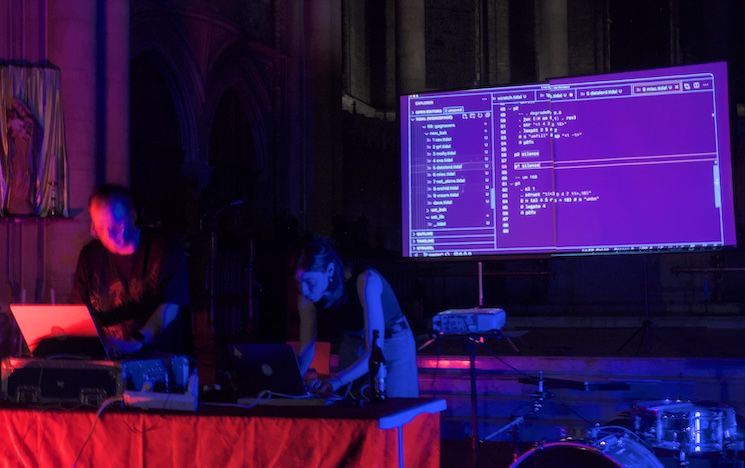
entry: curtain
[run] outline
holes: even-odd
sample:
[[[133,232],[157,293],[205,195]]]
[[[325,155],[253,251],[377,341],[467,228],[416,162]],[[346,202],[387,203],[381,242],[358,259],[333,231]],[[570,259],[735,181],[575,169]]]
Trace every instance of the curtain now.
[[[44,217],[69,217],[69,181],[62,107],[61,72],[56,66],[0,63],[0,216],[26,215]]]

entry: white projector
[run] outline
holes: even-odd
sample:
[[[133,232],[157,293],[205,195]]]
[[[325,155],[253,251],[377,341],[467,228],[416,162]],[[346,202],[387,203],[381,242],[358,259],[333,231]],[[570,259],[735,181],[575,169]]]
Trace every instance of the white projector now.
[[[469,309],[451,309],[438,313],[433,317],[432,326],[434,332],[440,334],[475,334],[492,332],[501,330],[505,323],[506,319],[506,313],[503,309],[495,308],[471,308]]]

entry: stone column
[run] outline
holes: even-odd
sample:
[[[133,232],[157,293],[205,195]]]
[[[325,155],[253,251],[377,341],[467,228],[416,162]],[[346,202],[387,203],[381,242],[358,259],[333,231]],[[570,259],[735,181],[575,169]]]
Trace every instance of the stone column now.
[[[398,52],[397,71],[398,90],[399,94],[407,94],[424,90],[426,85],[425,29],[425,11],[424,0],[398,0],[396,13],[397,29],[397,48]]]
[[[536,0],[536,44],[537,80],[542,81],[548,78],[566,76],[568,72],[568,39],[567,16],[567,0]]]
[[[503,1],[499,1],[493,6],[495,13],[494,25],[495,49],[494,56],[496,61],[490,71],[498,84],[505,84],[510,82],[511,78],[510,71],[509,8],[509,2]]]
[[[129,0],[106,0],[105,28],[106,44],[106,73],[105,80],[100,84],[104,86],[107,112],[106,123],[105,150],[105,177],[107,181],[128,185],[129,181],[129,166],[130,162],[129,145],[130,140],[129,133],[129,71],[130,65],[129,42]]]
[[[312,149],[307,158],[306,177],[308,184],[305,195],[306,199],[308,227],[318,233],[331,234],[331,220],[334,215],[341,212],[343,188],[343,164],[341,154],[342,119],[341,110],[341,5],[340,0],[330,0],[322,2],[309,2],[305,4],[305,72],[308,111],[306,117],[310,120],[308,142]]]
[[[62,93],[70,184],[70,205],[75,216],[71,221],[49,221],[46,243],[49,256],[46,262],[49,288],[55,288],[57,301],[64,303],[71,288],[77,256],[81,247],[90,240],[88,215],[86,210],[88,197],[98,183],[103,180],[128,184],[129,69],[129,13],[128,0],[77,0],[73,9],[68,2],[47,1],[48,17],[46,23],[48,42],[48,60],[60,67],[62,76]],[[103,49],[97,41],[104,39],[105,45]],[[97,66],[98,60],[103,60],[104,66]],[[103,120],[105,125],[96,124]]]

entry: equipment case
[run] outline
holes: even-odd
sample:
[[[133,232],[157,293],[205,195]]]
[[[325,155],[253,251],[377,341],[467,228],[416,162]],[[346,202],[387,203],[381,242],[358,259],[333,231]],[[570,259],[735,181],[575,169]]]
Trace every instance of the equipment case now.
[[[24,358],[20,357],[9,357],[2,360],[1,369],[2,380],[1,385],[2,398],[13,403],[35,404],[52,403],[75,403],[85,405],[99,406],[106,398],[122,395],[123,389],[119,362],[105,361]]]

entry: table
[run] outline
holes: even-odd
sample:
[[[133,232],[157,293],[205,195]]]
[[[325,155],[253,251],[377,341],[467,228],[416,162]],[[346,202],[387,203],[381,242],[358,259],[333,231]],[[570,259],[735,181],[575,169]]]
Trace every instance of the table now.
[[[196,413],[121,411],[107,410],[97,423],[90,439],[86,441],[96,417],[95,412],[12,408],[0,408],[0,458],[5,466],[72,466],[80,451],[78,466],[129,466],[290,467],[337,467],[440,466],[440,412],[446,408],[445,400],[423,399],[391,399],[382,403],[368,403],[361,407],[338,403],[330,407],[259,407],[248,410],[222,407],[203,407]]]

